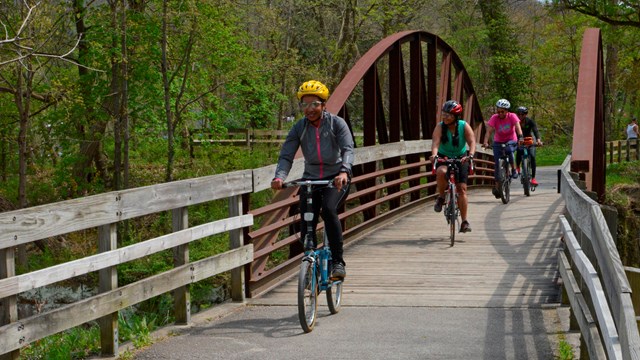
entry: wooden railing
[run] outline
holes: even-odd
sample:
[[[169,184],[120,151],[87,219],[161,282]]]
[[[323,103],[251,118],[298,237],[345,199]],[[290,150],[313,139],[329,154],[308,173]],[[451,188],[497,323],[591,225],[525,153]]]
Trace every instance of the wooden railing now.
[[[113,192],[10,212],[0,213],[0,294],[2,315],[0,325],[0,354],[10,353],[4,357],[16,358],[20,348],[34,341],[93,320],[98,320],[101,330],[101,350],[104,356],[118,354],[118,311],[164,293],[173,291],[175,322],[185,324],[190,321],[190,305],[189,284],[231,270],[232,298],[238,301],[244,300],[244,273],[241,267],[253,260],[252,245],[244,245],[242,229],[253,224],[252,215],[243,215],[241,196],[252,191],[251,174],[249,170]],[[59,235],[97,227],[98,254],[16,276],[13,250],[16,246]],[[25,318],[18,318],[17,297],[20,293],[91,273],[99,271],[99,294],[56,309]],[[171,210],[174,232],[118,249],[117,224],[125,220]],[[116,267],[120,264],[169,249],[174,250],[174,268],[170,270],[119,288]],[[188,207],[193,205],[228,198],[229,217],[188,228]],[[230,240],[229,251],[196,261],[189,261],[189,243],[198,239],[229,231]]]
[[[634,161],[640,160],[640,152],[638,139],[631,139],[629,140],[624,140],[610,141],[605,143],[606,149],[606,156],[605,156],[607,164],[615,163],[619,163],[625,161]]]
[[[631,289],[608,225],[599,204],[582,191],[574,180],[573,174],[569,172],[570,158],[568,156],[561,168],[560,187],[567,211],[560,219],[565,247],[564,251],[558,252],[558,263],[564,286],[563,293],[571,306],[572,318],[576,321],[582,335],[582,353],[588,353],[589,359],[640,359],[640,338],[631,296]]]
[[[285,280],[299,262],[295,252],[291,251],[288,259],[270,268],[262,265],[275,261],[270,256],[298,242],[295,229],[300,219],[296,212],[297,197],[289,195],[277,200],[286,190],[279,192],[274,203],[258,209],[249,209],[251,193],[267,191],[276,165],[266,167],[113,192],[14,211],[0,213],[0,310],[0,353],[15,358],[21,347],[42,338],[93,320],[101,324],[101,354],[112,356],[118,353],[118,311],[167,292],[173,291],[175,323],[187,324],[190,320],[189,284],[196,282],[226,271],[231,271],[231,295],[234,301],[243,301],[246,295],[256,295]],[[344,225],[346,242],[382,223],[391,215],[395,216],[422,203],[433,195],[435,188],[430,162],[424,158],[430,153],[431,140],[417,140],[360,148],[355,151],[355,170],[362,165],[403,158],[402,164],[367,173],[361,172],[354,178],[354,191],[349,196],[346,209],[340,215]],[[18,275],[15,270],[14,253],[15,246],[86,229],[96,229],[99,253],[43,269]],[[20,293],[99,271],[100,294],[26,318],[18,318],[17,297]],[[169,210],[172,212],[172,232],[165,235],[118,249],[117,225],[125,220]],[[172,248],[175,268],[118,288],[117,265]],[[189,243],[195,240],[229,231],[229,251],[196,261],[189,261]],[[195,226],[188,227],[188,208],[193,205],[228,199],[229,217]],[[470,177],[470,186],[480,186],[493,180],[493,167],[490,155],[477,151],[476,174]],[[289,180],[301,177],[303,160],[296,160],[290,174]],[[254,218],[263,220],[275,214],[282,216],[268,225],[254,226]],[[292,231],[288,237],[279,240],[282,227]]]
[[[201,130],[191,130],[192,137],[191,144],[194,145],[200,145],[204,143],[247,146],[248,147],[254,144],[260,143],[273,144],[280,144],[284,142],[289,131],[287,130],[267,130],[244,128],[234,129],[233,128],[227,130],[225,134],[216,136],[212,133]],[[363,137],[362,132],[355,132],[354,137]]]

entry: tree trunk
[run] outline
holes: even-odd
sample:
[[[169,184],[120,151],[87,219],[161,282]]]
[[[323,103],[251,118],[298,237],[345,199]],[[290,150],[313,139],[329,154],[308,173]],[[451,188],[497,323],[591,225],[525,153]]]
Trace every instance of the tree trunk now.
[[[163,7],[162,33],[161,44],[162,52],[161,65],[161,69],[163,81],[166,123],[167,125],[167,164],[165,180],[167,183],[173,180],[172,176],[174,157],[174,132],[170,99],[171,99],[170,90],[170,86],[168,70],[167,50],[168,34],[168,0],[163,0]]]
[[[102,154],[102,139],[106,130],[107,123],[95,117],[95,110],[89,98],[92,91],[93,85],[84,80],[88,75],[88,69],[78,65],[78,69],[80,80],[80,85],[83,89],[82,93],[85,98],[85,103],[86,109],[85,113],[87,128],[81,124],[77,128],[78,136],[81,140],[80,148],[78,154],[78,159],[74,165],[73,174],[75,179],[78,184],[78,189],[82,191],[83,185],[92,181],[94,173],[102,174],[105,184],[109,184],[105,163]],[[85,13],[84,0],[74,0],[73,4],[76,21],[75,22],[77,34],[84,36],[87,30],[83,17]],[[81,65],[89,50],[88,46],[89,42],[81,41],[78,46],[78,60]],[[92,166],[95,162],[95,171]]]

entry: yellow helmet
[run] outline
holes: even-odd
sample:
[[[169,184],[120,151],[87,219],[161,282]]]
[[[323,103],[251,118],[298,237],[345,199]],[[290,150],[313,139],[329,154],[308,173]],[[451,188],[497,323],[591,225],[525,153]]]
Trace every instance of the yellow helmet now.
[[[325,101],[329,98],[329,89],[325,85],[318,81],[314,80],[310,80],[305,82],[300,86],[298,90],[297,95],[299,101],[303,96],[308,95],[314,95],[320,98]]]

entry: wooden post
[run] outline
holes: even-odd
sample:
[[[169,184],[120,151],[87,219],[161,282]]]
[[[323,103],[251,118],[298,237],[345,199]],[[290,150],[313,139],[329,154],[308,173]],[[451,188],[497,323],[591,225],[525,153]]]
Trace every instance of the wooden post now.
[[[101,352],[102,356],[118,356],[118,313],[117,311],[98,319],[100,331]],[[98,252],[104,252],[112,250],[117,248],[117,224],[113,223],[98,227]],[[115,289],[118,285],[117,270],[116,266],[112,266],[99,271],[99,292],[102,293]]]
[[[2,311],[0,314],[0,325],[4,325],[18,321],[17,296],[15,295],[1,299],[2,307]],[[16,276],[15,267],[15,249],[13,248],[0,249],[0,279]],[[19,358],[20,350],[4,353],[4,349],[0,349],[0,360],[15,360]]]
[[[614,149],[613,142],[610,142],[609,145],[609,164],[613,163],[613,155]]]
[[[231,270],[231,296],[233,301],[240,302],[245,302],[245,285],[244,266],[242,266]],[[242,215],[243,208],[242,205],[242,197],[237,195],[229,198],[229,217],[234,217]],[[229,235],[230,237],[230,242],[229,247],[231,250],[244,246],[244,235],[243,229],[235,229],[230,231]]]
[[[190,322],[190,299],[189,284],[174,290],[173,294],[174,300],[174,307],[175,323],[185,325]],[[188,207],[183,207],[172,210],[172,227],[174,232],[188,228]],[[174,247],[174,267],[182,266],[189,262],[189,244]]]
[[[621,141],[618,141],[617,144],[617,162],[620,163],[621,163],[621,158],[622,146]]]
[[[640,314],[640,268],[629,267],[625,267],[625,273],[629,282],[632,291],[631,294],[631,298],[634,309],[636,316],[636,323],[640,330],[640,317],[637,315]]]
[[[625,143],[626,151],[625,158],[627,162],[630,161],[630,150],[631,152],[630,142],[628,139]]]

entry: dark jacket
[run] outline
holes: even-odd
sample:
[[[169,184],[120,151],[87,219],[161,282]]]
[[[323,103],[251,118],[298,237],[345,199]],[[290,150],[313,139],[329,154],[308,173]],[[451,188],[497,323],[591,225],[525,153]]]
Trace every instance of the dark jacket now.
[[[345,120],[340,117],[325,111],[319,128],[313,127],[305,116],[297,122],[289,132],[280,152],[275,174],[275,178],[285,180],[291,168],[294,157],[300,146],[305,160],[303,179],[326,179],[337,176],[341,172],[346,172],[351,176],[351,170],[354,159],[354,146],[352,134]]]

